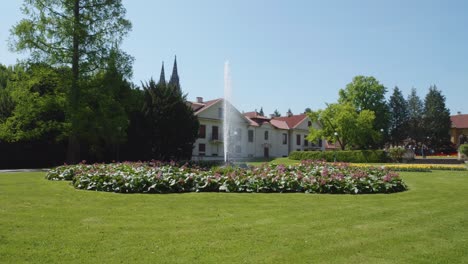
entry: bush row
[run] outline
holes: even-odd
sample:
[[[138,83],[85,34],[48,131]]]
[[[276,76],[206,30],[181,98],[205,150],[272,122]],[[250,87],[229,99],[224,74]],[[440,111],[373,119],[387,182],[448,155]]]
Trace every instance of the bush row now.
[[[324,160],[328,162],[332,162],[335,161],[335,154],[336,156],[336,161],[340,162],[363,163],[379,163],[386,162],[387,159],[386,154],[383,150],[355,150],[353,151],[294,151],[290,153],[289,158],[295,160]]]
[[[344,163],[329,164],[317,161],[303,161],[300,165],[290,166],[268,164],[258,167],[245,168],[233,167],[219,167],[210,169],[188,166],[175,166],[170,164],[124,163],[63,166],[50,170],[45,177],[50,180],[71,180],[74,187],[80,189],[125,193],[166,193],[189,192],[294,192],[317,193],[347,193],[351,194],[368,193],[392,193],[406,190],[406,186],[397,174],[387,169],[374,167],[368,168],[356,168]]]

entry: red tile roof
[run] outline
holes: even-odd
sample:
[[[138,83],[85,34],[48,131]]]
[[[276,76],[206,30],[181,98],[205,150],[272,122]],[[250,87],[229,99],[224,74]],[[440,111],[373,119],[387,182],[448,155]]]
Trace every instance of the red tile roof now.
[[[289,128],[289,127],[286,121],[276,120],[278,119],[272,119],[271,121],[270,119],[270,124],[277,128],[281,129],[285,129],[288,130]]]
[[[468,128],[468,114],[461,114],[457,115],[451,116],[452,126],[454,128]]]
[[[222,98],[217,98],[219,99],[216,99],[200,103],[196,102],[190,102],[189,101],[190,105],[195,112],[195,115],[197,115],[201,112],[205,110],[216,103],[222,100]]]
[[[295,128],[307,118],[307,114],[302,114],[298,115],[294,115],[286,117],[275,117],[274,119],[276,120],[285,121],[287,124],[289,128]]]

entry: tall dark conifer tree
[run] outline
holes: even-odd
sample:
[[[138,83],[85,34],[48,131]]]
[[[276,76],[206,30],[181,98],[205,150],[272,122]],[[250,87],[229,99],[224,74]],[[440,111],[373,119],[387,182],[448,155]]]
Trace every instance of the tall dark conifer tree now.
[[[445,106],[445,98],[435,85],[434,85],[429,88],[429,91],[425,98],[424,105],[424,120],[423,118],[424,126],[425,136],[430,146],[436,149],[440,149],[450,144],[450,137],[449,133],[451,126],[450,113],[449,109]]]
[[[424,137],[423,132],[423,113],[424,109],[423,107],[423,103],[419,96],[418,96],[415,88],[412,88],[410,95],[408,97],[407,101],[409,118],[408,123],[408,134],[411,139],[418,141],[422,141]]]
[[[177,65],[175,61],[173,72],[170,81],[166,84],[164,80],[163,69],[161,75],[161,79],[157,84],[152,79],[147,83],[143,85],[145,97],[143,109],[143,112],[149,131],[148,146],[151,158],[159,160],[185,160],[191,158],[193,146],[198,134],[199,122],[192,109],[187,103],[186,96],[181,93],[178,74],[177,73]]]
[[[404,140],[408,137],[408,125],[409,119],[408,104],[406,100],[405,100],[401,91],[398,87],[395,87],[389,101],[390,118],[390,122],[389,129],[390,140],[393,145],[398,145]]]

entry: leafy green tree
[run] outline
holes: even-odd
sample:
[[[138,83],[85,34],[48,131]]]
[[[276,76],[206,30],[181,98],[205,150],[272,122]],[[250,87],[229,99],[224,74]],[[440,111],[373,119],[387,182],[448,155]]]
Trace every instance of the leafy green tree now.
[[[12,99],[10,91],[7,88],[9,81],[13,74],[13,70],[10,68],[5,67],[5,66],[0,64],[0,124],[5,122],[6,119],[11,115],[14,108],[14,103]]]
[[[143,111],[149,134],[147,140],[152,158],[160,160],[173,160],[190,159],[192,154],[193,144],[197,138],[199,126],[198,120],[190,106],[187,104],[186,95],[182,95],[179,88],[170,84],[160,83],[156,84],[152,79],[149,82],[143,85],[144,93],[144,100]]]
[[[12,142],[38,140],[42,139],[47,140],[58,141],[63,140],[67,133],[69,126],[65,119],[66,87],[69,85],[67,76],[71,76],[68,68],[60,68],[56,69],[49,66],[39,64],[35,64],[25,69],[17,68],[7,88],[10,92],[11,99],[14,106],[10,115],[5,118],[0,124],[0,138],[5,141]]]
[[[443,96],[441,91],[437,89],[438,88],[434,85],[429,88],[429,91],[425,98],[424,103],[424,129],[426,134],[426,138],[429,142],[430,146],[436,149],[442,148],[450,144],[450,137],[449,133],[451,126],[450,113],[449,109],[445,106],[445,96]]]
[[[91,77],[82,88],[82,99],[79,114],[80,123],[79,132],[81,142],[86,143],[87,151],[91,156],[91,160],[104,161],[112,157],[113,160],[119,159],[118,154],[118,147],[127,140],[127,136],[126,132],[129,124],[129,113],[131,110],[133,102],[128,101],[131,97],[131,85],[125,80],[124,75],[118,67],[118,61],[116,57],[111,56],[108,69],[100,72]]]
[[[364,110],[374,111],[375,117],[373,125],[373,129],[377,131],[383,130],[388,131],[389,117],[389,111],[385,96],[387,90],[378,80],[371,76],[355,76],[351,83],[347,84],[346,88],[339,91],[339,103],[351,103],[359,113]],[[376,142],[367,142],[370,144],[376,144]]]
[[[120,0],[111,1],[107,0],[24,0],[22,11],[26,17],[13,27],[11,31],[13,36],[11,44],[12,49],[16,51],[29,50],[32,60],[46,62],[52,65],[71,66],[71,84],[67,95],[67,115],[71,125],[69,136],[68,162],[79,162],[79,146],[78,135],[80,119],[78,111],[81,99],[81,92],[80,87],[86,75],[93,73],[105,66],[111,50],[116,50],[124,37],[131,29],[131,23],[124,18],[126,11]]]
[[[312,112],[311,108],[307,107],[304,111],[304,113],[308,113]]]
[[[375,117],[374,113],[372,111],[368,110],[357,111],[354,106],[349,103],[345,103],[343,104],[329,104],[326,109],[323,110],[313,111],[308,114],[311,120],[321,124],[321,128],[317,129],[312,126],[310,128],[310,133],[307,138],[308,140],[313,142],[323,138],[330,142],[338,142],[342,150],[356,148],[367,148],[367,138],[378,139],[379,135],[372,127]]]
[[[407,139],[408,135],[408,125],[409,119],[408,104],[403,95],[401,91],[398,87],[395,87],[389,101],[390,119],[390,124],[389,131],[391,143],[394,145],[399,145],[403,140]]]
[[[423,135],[424,131],[423,124],[423,116],[424,106],[422,101],[418,95],[415,88],[412,88],[411,92],[408,97],[407,101],[409,118],[408,123],[408,134],[410,138],[419,142],[423,140]]]

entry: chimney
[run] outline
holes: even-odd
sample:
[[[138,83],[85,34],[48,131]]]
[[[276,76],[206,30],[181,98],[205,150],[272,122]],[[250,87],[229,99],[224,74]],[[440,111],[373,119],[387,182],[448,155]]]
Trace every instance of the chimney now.
[[[197,103],[203,103],[203,97],[196,97]]]

